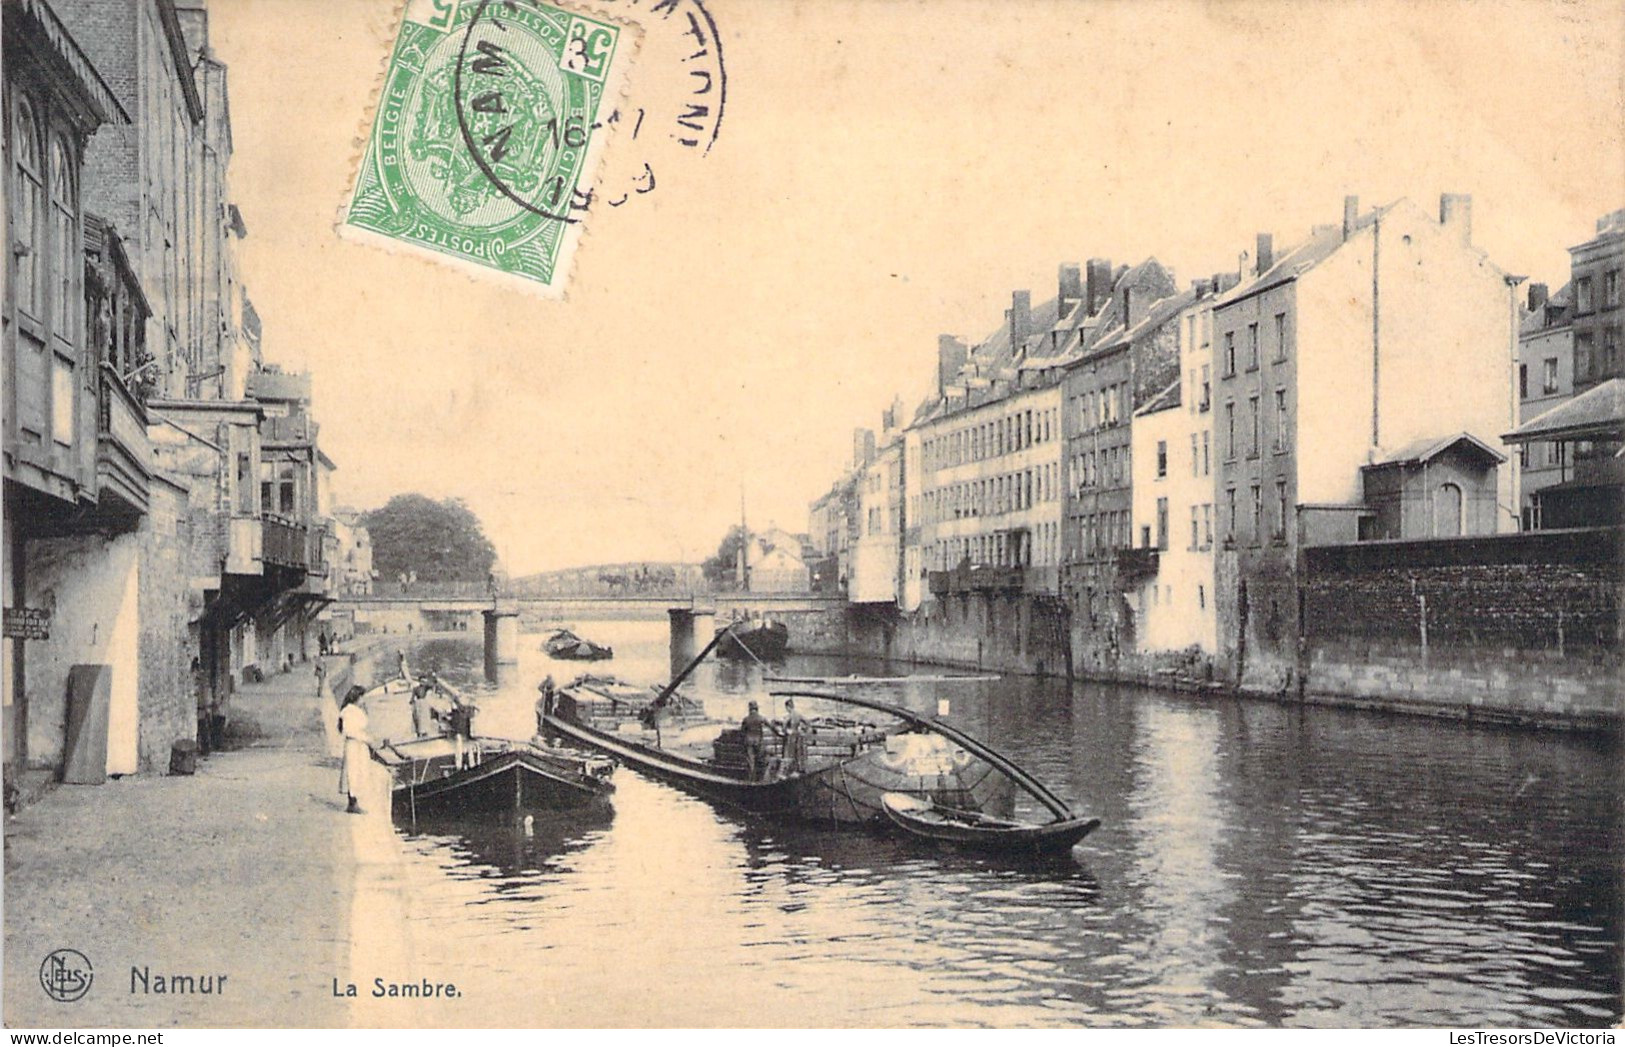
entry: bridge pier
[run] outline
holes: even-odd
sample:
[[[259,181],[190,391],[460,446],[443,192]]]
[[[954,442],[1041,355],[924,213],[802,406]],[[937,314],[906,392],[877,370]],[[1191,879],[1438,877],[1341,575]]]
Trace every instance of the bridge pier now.
[[[484,671],[488,681],[498,682],[500,665],[518,663],[519,620],[517,611],[492,608],[483,611]]]
[[[673,679],[690,663],[703,645],[697,638],[702,637],[708,643],[714,631],[714,611],[690,607],[668,609],[670,624],[670,674]]]

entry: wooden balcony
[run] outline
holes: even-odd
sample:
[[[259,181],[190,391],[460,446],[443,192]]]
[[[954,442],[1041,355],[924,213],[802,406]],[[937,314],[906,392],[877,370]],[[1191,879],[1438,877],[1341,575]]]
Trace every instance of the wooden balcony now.
[[[1024,570],[1020,567],[979,564],[963,564],[954,570],[929,572],[928,583],[933,596],[967,592],[1021,591],[1024,583]]]
[[[284,517],[268,513],[262,517],[261,525],[263,538],[261,554],[263,562],[267,565],[307,569],[310,561],[308,528]]]
[[[1116,566],[1120,584],[1132,585],[1156,576],[1159,569],[1159,550],[1150,546],[1140,548],[1121,548],[1116,551]]]
[[[149,510],[153,452],[147,433],[148,418],[145,409],[108,365],[101,367],[96,459],[98,516],[141,516]]]

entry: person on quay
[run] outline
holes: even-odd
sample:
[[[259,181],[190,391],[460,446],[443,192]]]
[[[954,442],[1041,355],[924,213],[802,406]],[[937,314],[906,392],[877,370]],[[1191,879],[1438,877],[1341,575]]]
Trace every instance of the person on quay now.
[[[741,729],[748,772],[750,781],[760,781],[765,766],[764,755],[764,734],[769,722],[761,715],[757,701],[749,701],[747,714],[741,723]]]
[[[789,774],[801,774],[806,772],[808,738],[811,728],[809,721],[796,710],[794,699],[785,699],[784,743],[785,759]]]
[[[541,697],[536,704],[537,724],[537,734],[545,733],[544,717],[553,715],[557,696],[556,685],[552,676],[548,674],[538,686]]]
[[[408,671],[405,657],[404,650],[398,650],[397,655],[397,675],[403,679],[408,678]]]
[[[415,736],[422,737],[438,733],[434,723],[429,697],[434,688],[432,680],[427,678],[417,682],[412,689],[410,703],[413,728]]]
[[[369,747],[367,742],[368,716],[360,700],[366,689],[354,684],[347,693],[339,714],[339,729],[344,739],[343,761],[341,767],[340,792],[347,796],[347,813],[362,813],[356,796],[357,778],[370,759]]]

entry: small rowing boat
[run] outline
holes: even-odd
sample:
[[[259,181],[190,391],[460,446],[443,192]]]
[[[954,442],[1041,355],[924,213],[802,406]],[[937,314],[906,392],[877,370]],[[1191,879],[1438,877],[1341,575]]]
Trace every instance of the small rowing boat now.
[[[550,657],[562,660],[593,661],[613,658],[613,649],[606,645],[601,645],[581,637],[566,629],[559,629],[544,642],[544,650]]]
[[[1098,818],[1060,818],[1048,823],[1030,823],[949,807],[930,798],[891,792],[882,798],[882,808],[889,821],[908,836],[918,839],[1007,855],[1024,854],[1065,854],[1100,824]]]

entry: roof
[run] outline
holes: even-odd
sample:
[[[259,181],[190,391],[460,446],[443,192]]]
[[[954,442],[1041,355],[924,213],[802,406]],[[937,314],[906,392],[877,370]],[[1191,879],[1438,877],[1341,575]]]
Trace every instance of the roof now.
[[[1443,437],[1426,438],[1412,442],[1377,458],[1370,463],[1370,467],[1423,464],[1437,457],[1447,450],[1464,443],[1482,457],[1498,463],[1506,460],[1505,456],[1482,440],[1465,431]]]
[[[1133,413],[1137,417],[1157,413],[1177,407],[1181,405],[1181,381],[1176,379],[1144,405]]]
[[[1192,289],[1162,298],[1153,303],[1144,318],[1132,328],[1125,330],[1117,328],[1111,337],[1098,342],[1093,348],[1103,351],[1117,346],[1130,344],[1157,329],[1196,300],[1197,296]]]
[[[1550,295],[1543,305],[1533,310],[1524,310],[1519,328],[1520,339],[1567,326],[1571,318],[1569,309],[1572,299],[1572,283],[1566,283],[1558,291]]]
[[[70,95],[58,96],[83,105],[84,109],[76,112],[75,116],[88,116],[88,131],[94,131],[98,123],[130,124],[130,118],[115,94],[50,5],[42,0],[20,0],[16,11],[25,18],[22,24],[46,46],[38,48],[33,40],[28,42],[29,51],[42,61],[51,60],[69,72],[71,85],[78,90]]]
[[[1625,379],[1613,378],[1536,416],[1502,437],[1504,442],[1514,444],[1538,441],[1551,441],[1598,436],[1618,435],[1625,431]]]
[[[1216,308],[1220,308],[1263,291],[1294,280],[1329,257],[1352,238],[1355,232],[1370,226],[1398,206],[1401,201],[1378,207],[1358,218],[1347,239],[1341,225],[1319,227],[1305,240],[1281,252],[1268,270],[1243,281],[1217,298]]]
[[[1028,361],[1024,366],[1030,369],[1063,366],[1082,360],[1089,352],[1104,345],[1104,337],[1121,328],[1118,318],[1120,300],[1117,292],[1124,286],[1142,286],[1146,283],[1155,283],[1158,276],[1164,278],[1168,287],[1174,286],[1166,271],[1155,257],[1148,257],[1125,271],[1113,281],[1108,296],[1094,314],[1085,314],[1086,302],[1080,302],[1055,329],[1061,336],[1054,339],[1056,347],[1052,354]]]

